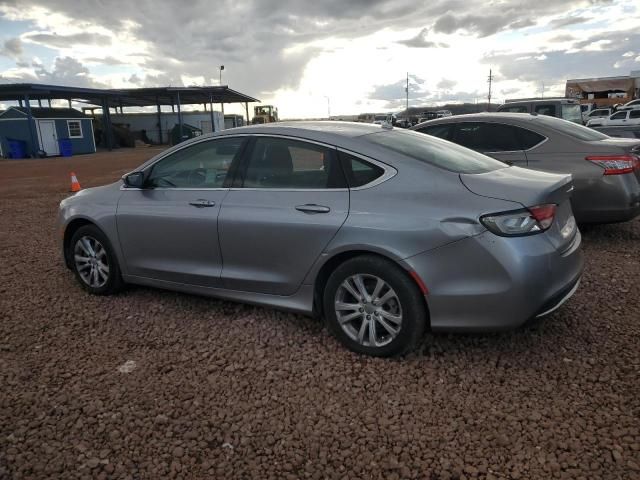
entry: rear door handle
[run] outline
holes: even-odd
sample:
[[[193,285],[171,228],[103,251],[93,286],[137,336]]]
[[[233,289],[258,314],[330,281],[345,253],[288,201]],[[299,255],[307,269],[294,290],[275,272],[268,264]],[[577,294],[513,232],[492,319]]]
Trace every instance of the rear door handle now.
[[[213,207],[215,206],[215,202],[213,201],[206,200],[202,199],[199,199],[194,201],[190,201],[189,204],[198,208]]]
[[[313,204],[306,204],[304,205],[299,205],[295,207],[295,209],[302,212],[311,214],[324,213],[330,213],[330,208],[326,206],[319,205]]]

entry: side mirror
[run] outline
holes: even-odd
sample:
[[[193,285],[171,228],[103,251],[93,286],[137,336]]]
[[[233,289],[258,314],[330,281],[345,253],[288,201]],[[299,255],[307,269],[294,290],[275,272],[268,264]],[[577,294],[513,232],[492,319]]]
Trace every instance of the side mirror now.
[[[124,176],[123,179],[125,186],[129,188],[143,188],[144,182],[144,172],[134,172]]]

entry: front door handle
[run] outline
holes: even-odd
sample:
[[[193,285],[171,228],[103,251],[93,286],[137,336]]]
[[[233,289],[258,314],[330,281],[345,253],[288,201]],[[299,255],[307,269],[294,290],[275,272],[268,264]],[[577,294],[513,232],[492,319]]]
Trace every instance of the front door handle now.
[[[215,202],[213,201],[206,200],[202,199],[199,199],[194,201],[190,201],[189,204],[198,208],[213,207],[215,206]]]
[[[326,206],[319,205],[313,204],[306,204],[304,205],[299,205],[295,207],[295,209],[302,212],[311,214],[324,213],[330,213],[330,208]]]

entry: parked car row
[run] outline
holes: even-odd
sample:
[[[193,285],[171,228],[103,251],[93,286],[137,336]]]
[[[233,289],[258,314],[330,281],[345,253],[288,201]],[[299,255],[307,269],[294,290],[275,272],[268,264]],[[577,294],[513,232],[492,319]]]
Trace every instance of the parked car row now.
[[[414,131],[369,124],[330,122],[305,122],[242,127],[195,138],[159,154],[113,185],[88,189],[62,201],[59,214],[64,261],[84,288],[93,294],[110,294],[131,283],[283,308],[325,318],[328,328],[348,349],[381,357],[409,351],[419,342],[425,329],[452,331],[490,331],[514,328],[531,319],[545,316],[563,304],[578,289],[583,267],[581,237],[572,206],[579,221],[622,221],[640,212],[640,176],[637,153],[638,143],[611,139],[594,131],[563,120],[532,114],[479,114],[436,119],[417,126]]]
[[[640,125],[640,106],[632,106],[628,107],[622,107],[615,112],[607,116],[592,118],[587,122],[587,126],[591,127],[600,126],[636,126]]]

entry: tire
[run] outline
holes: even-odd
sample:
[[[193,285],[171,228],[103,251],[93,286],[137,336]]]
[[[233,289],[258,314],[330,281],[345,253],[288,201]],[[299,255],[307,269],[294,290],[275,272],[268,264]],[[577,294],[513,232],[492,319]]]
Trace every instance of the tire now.
[[[109,295],[120,291],[124,285],[118,263],[108,238],[100,229],[93,225],[86,225],[79,228],[72,236],[68,251],[71,267],[77,280],[84,289],[95,295]]]
[[[354,352],[383,357],[401,355],[410,351],[422,340],[427,320],[427,311],[423,295],[414,281],[401,267],[386,259],[375,256],[359,256],[346,261],[335,269],[329,277],[323,293],[323,304],[327,325],[330,331],[341,343]],[[362,294],[362,287],[368,296]],[[380,287],[379,280],[385,285]]]

